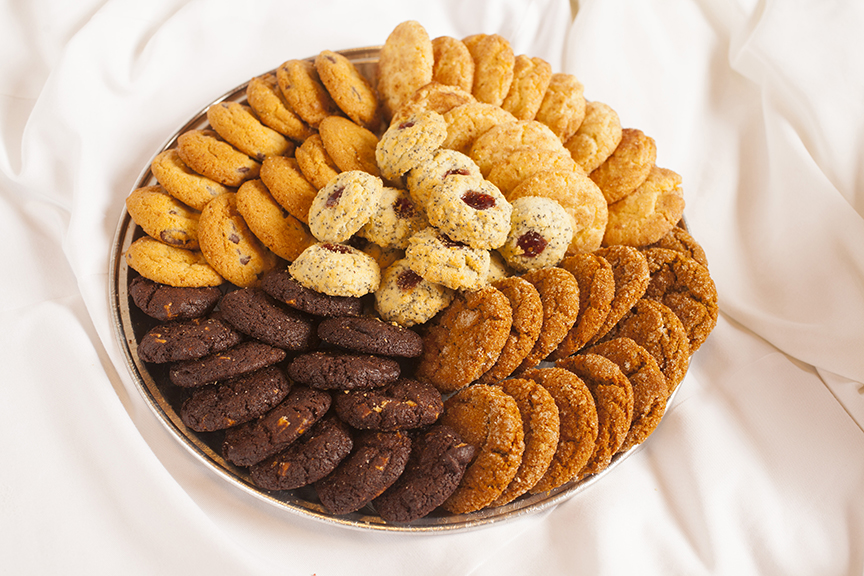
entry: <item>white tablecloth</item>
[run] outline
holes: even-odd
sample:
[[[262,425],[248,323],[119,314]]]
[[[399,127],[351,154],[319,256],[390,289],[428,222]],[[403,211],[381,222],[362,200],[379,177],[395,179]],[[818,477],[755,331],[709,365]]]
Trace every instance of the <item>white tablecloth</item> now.
[[[664,574],[864,575],[864,46],[864,4],[857,2],[792,2],[739,0],[585,0],[573,21],[569,3],[557,0],[420,2],[411,0],[226,1],[43,1],[0,4],[0,252],[4,269],[0,292],[0,573],[18,574]],[[127,375],[110,323],[107,259],[124,200],[154,152],[185,120],[221,93],[286,60],[332,49],[382,44],[397,22],[419,20],[432,36],[496,32],[510,39],[516,52],[546,58],[556,70],[575,73],[586,87],[586,97],[612,105],[626,126],[640,128],[658,142],[658,164],[683,174],[689,228],[706,249],[722,309],[716,330],[698,353],[665,420],[643,449],[586,492],[544,513],[471,532],[440,535],[403,535],[353,530],[309,520],[265,504],[228,484],[182,448],[149,410]]]

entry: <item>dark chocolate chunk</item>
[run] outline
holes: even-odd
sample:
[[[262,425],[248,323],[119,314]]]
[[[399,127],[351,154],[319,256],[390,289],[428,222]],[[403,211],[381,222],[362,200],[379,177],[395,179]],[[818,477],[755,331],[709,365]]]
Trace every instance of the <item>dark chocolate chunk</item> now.
[[[333,390],[342,390],[365,389],[383,386],[396,381],[402,372],[398,362],[393,359],[370,355],[353,354],[337,351],[316,351],[296,356],[289,365],[287,372],[289,377],[296,381],[318,389]]]
[[[242,336],[228,324],[216,318],[196,318],[181,322],[174,322],[158,325],[149,330],[139,341],[137,351],[139,357],[145,362],[160,363],[185,361],[201,358],[213,353],[222,352],[237,344],[242,340]]]
[[[314,323],[311,318],[296,310],[282,305],[259,288],[242,288],[228,293],[221,299],[219,306],[222,318],[237,330],[272,346],[293,351],[306,351],[314,348],[318,341]]]
[[[402,378],[394,383],[378,389],[368,390],[346,391],[335,395],[334,399],[336,412],[345,422],[358,429],[368,429],[386,431],[410,429],[426,426],[435,422],[443,410],[443,402],[441,394],[434,386],[406,378]]]
[[[277,363],[285,359],[287,353],[282,349],[276,348],[258,341],[246,341],[224,351],[206,356],[199,359],[180,362],[173,365],[169,372],[169,378],[173,384],[183,387],[195,387],[233,378]]]
[[[219,287],[176,287],[158,283],[139,275],[130,282],[128,291],[135,305],[146,314],[160,321],[185,320],[202,317],[210,313],[223,295]]]
[[[324,341],[335,346],[363,353],[413,358],[419,356],[422,352],[423,346],[422,337],[412,330],[398,325],[389,323],[374,317],[339,317],[325,319],[318,325],[318,335]]]
[[[262,289],[275,299],[301,311],[317,316],[331,317],[340,316],[359,316],[363,308],[363,302],[361,298],[332,296],[317,292],[303,286],[290,277],[290,273],[284,269],[279,269],[271,272],[262,279]]]

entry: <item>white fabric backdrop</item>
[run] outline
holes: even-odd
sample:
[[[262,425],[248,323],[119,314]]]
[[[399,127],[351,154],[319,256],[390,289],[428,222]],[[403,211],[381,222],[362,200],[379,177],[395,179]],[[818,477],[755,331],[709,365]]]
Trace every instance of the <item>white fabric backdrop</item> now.
[[[0,253],[7,271],[0,286],[0,434],[0,551],[9,574],[347,574],[803,574],[864,574],[864,196],[864,47],[856,34],[864,22],[861,3],[708,0],[584,1],[574,22],[564,1],[322,1],[70,2],[0,3]],[[722,314],[715,331],[699,352],[668,416],[644,448],[590,490],[546,513],[469,533],[428,536],[378,534],[324,525],[272,508],[228,485],[179,446],[146,407],[127,375],[109,323],[107,261],[123,201],[155,150],[189,117],[216,96],[283,61],[329,49],[381,44],[398,21],[420,20],[432,36],[496,32],[510,39],[518,53],[542,56],[556,69],[575,73],[586,86],[586,96],[613,105],[625,125],[641,128],[658,142],[658,163],[684,175],[688,225],[705,247],[720,295]]]

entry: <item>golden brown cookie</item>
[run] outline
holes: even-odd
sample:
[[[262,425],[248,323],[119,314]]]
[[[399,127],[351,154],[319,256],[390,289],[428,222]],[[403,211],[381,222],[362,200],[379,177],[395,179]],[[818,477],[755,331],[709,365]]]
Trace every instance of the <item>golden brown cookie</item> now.
[[[572,274],[561,268],[554,267],[528,271],[521,277],[534,285],[540,296],[543,307],[543,323],[540,334],[531,351],[517,369],[517,374],[536,366],[557,348],[575,323],[578,316],[579,306],[579,286]]]
[[[220,138],[216,132],[211,130],[189,130],[180,135],[177,140],[177,151],[181,160],[190,168],[196,172],[227,186],[234,187],[238,186],[245,180],[257,178],[261,167],[259,163]]]
[[[594,451],[598,434],[598,415],[593,396],[584,382],[572,372],[561,368],[552,367],[529,370],[522,377],[533,380],[545,388],[553,398],[558,409],[559,417],[559,439],[555,454],[544,476],[528,491],[532,494],[537,494],[554,489],[574,479],[590,458]]]
[[[643,250],[653,248],[664,248],[679,251],[689,256],[707,268],[708,264],[707,257],[703,248],[699,242],[684,228],[680,226],[674,226],[668,233],[656,242],[642,248]]]
[[[582,171],[565,149],[551,150],[529,146],[523,146],[514,150],[500,162],[496,163],[487,175],[487,179],[497,187],[508,199],[512,191],[523,182],[535,174],[548,171]]]
[[[640,129],[626,128],[622,130],[621,140],[613,152],[602,164],[588,175],[600,188],[609,204],[615,203],[630,194],[644,182],[656,160],[656,144],[652,137],[645,135]]]
[[[272,196],[260,179],[246,181],[237,191],[236,196],[237,209],[250,229],[263,244],[279,257],[292,262],[308,247],[317,241],[302,223],[283,208]]]
[[[508,298],[512,312],[511,327],[504,346],[495,364],[478,378],[479,383],[494,384],[510,376],[532,349],[540,333],[543,323],[543,305],[539,293],[533,284],[519,277],[513,276],[494,281],[492,285]]]
[[[278,67],[276,74],[279,87],[291,109],[313,128],[317,128],[323,119],[338,112],[338,107],[323,84],[313,63],[305,60],[292,59],[285,62]]]
[[[419,88],[431,82],[434,59],[431,41],[424,27],[418,22],[411,20],[398,24],[389,35],[380,51],[377,73],[377,89],[387,123],[406,100]]]
[[[391,121],[391,126],[399,124],[405,121],[410,117],[429,110],[436,112],[442,115],[456,107],[477,101],[470,93],[458,87],[440,83],[433,81],[415,91],[402,105],[396,112]]]
[[[159,184],[170,194],[193,209],[200,211],[212,198],[232,190],[231,189],[190,169],[182,160],[176,149],[172,148],[159,153],[151,163],[151,171]]]
[[[640,247],[657,241],[669,232],[681,219],[685,205],[681,183],[681,176],[670,170],[653,166],[646,179],[636,190],[614,203],[608,206],[609,218],[603,242],[607,245],[620,244]]]
[[[552,76],[552,69],[549,63],[538,57],[531,57],[521,54],[515,57],[513,72],[513,79],[509,90],[501,105],[502,108],[512,113],[518,120],[534,120],[543,100]]]
[[[470,53],[475,65],[474,79],[472,89],[472,93],[478,101],[500,106],[508,93],[513,80],[515,57],[511,44],[508,40],[497,34],[476,34],[462,39]]]
[[[432,40],[433,56],[433,69],[432,80],[439,83],[458,87],[470,94],[473,86],[474,72],[475,65],[470,53],[465,45],[461,40],[448,36],[441,36]]]
[[[475,102],[456,107],[443,115],[447,128],[447,135],[440,147],[454,150],[464,154],[468,154],[472,145],[477,138],[496,125],[517,121],[514,116],[498,106],[480,102]]]
[[[276,156],[272,156],[265,159],[261,167],[260,178],[277,202],[293,216],[305,224],[309,222],[309,209],[318,191],[304,176],[295,158]]]
[[[567,142],[576,132],[581,125],[585,116],[586,105],[583,86],[573,74],[556,73],[552,75],[539,109],[535,115],[535,119],[547,125],[563,142]]]
[[[648,285],[649,277],[647,261],[639,250],[625,246],[610,246],[598,250],[596,254],[604,258],[611,266],[615,281],[615,292],[610,309],[603,324],[589,342],[594,343],[607,334],[636,303],[643,295]]]
[[[166,244],[191,250],[198,250],[198,236],[197,231],[200,212],[189,207],[172,196],[160,185],[153,185],[141,187],[135,190],[127,197],[125,202],[128,213],[135,223],[143,229],[150,236]]]
[[[650,278],[644,297],[662,302],[678,316],[687,332],[691,354],[698,350],[715,326],[719,313],[716,286],[707,269],[692,258],[681,252],[662,248],[654,248],[644,251],[647,260]]]
[[[325,186],[337,176],[341,171],[327,152],[320,134],[316,133],[305,140],[295,151],[295,158],[302,173],[309,183],[319,190]]]
[[[555,360],[569,356],[577,352],[588,343],[601,327],[609,313],[615,293],[615,280],[611,265],[602,256],[592,253],[585,253],[566,257],[559,266],[574,275],[579,286],[580,302],[579,314],[574,325],[563,340],[552,354],[551,359]]]
[[[656,428],[664,414],[670,392],[666,380],[653,356],[646,350],[629,338],[617,338],[596,345],[586,350],[586,353],[603,356],[614,362],[628,378],[633,390],[633,416],[629,431],[619,451],[625,451],[643,442]]]
[[[495,125],[476,138],[468,154],[477,164],[484,176],[488,176],[494,166],[503,160],[518,148],[529,147],[554,153],[562,148],[561,142],[553,132],[545,125],[539,122],[531,120],[516,120],[518,121]]]
[[[612,153],[620,143],[622,136],[622,129],[618,115],[611,107],[601,102],[593,101],[586,103],[585,115],[575,134],[565,142],[565,146],[570,152],[574,160],[589,174],[603,163]]]
[[[568,255],[579,253],[592,252],[600,247],[608,219],[608,208],[601,191],[582,171],[578,170],[551,170],[537,173],[529,177],[510,192],[508,199],[512,201],[524,196],[540,196],[556,200],[573,219],[573,238],[567,251]]]
[[[373,131],[379,129],[381,118],[377,94],[370,84],[349,59],[338,53],[328,50],[323,50],[315,59],[315,67],[321,81],[336,104],[351,120],[363,127]]]
[[[326,151],[341,171],[361,170],[375,176],[380,174],[375,158],[375,154],[378,138],[374,133],[346,118],[338,116],[331,116],[322,120],[319,126],[319,132]]]
[[[512,321],[512,311],[507,297],[494,287],[488,286],[477,290],[460,293],[442,314],[431,321],[423,338],[423,351],[416,369],[415,376],[418,380],[432,384],[443,393],[453,392],[466,386],[488,370],[496,361],[506,343]]]
[[[229,193],[220,196],[210,202],[201,213],[199,224],[199,242],[201,250],[208,262],[222,277],[239,287],[258,286],[263,276],[276,267],[279,259],[256,238],[237,209],[235,193]]]
[[[521,415],[516,401],[499,387],[477,384],[460,390],[446,401],[440,423],[450,427],[467,443],[475,448],[475,457],[468,466],[457,489],[441,506],[446,510],[455,514],[469,513],[484,508],[501,495],[517,473],[525,446]]]
[[[207,119],[211,126],[223,139],[248,156],[260,162],[268,155],[288,155],[293,154],[295,144],[278,132],[262,124],[250,107],[236,102],[224,101],[210,106],[207,111]]]
[[[555,400],[545,388],[533,380],[513,378],[502,381],[500,385],[504,392],[515,399],[522,419],[522,425],[525,445],[520,465],[513,479],[500,496],[491,503],[492,506],[501,506],[514,500],[532,488],[546,473],[557,449],[560,430],[560,421]]]
[[[246,90],[247,101],[262,123],[269,127],[299,143],[303,141],[315,132],[292,110],[280,88],[275,73],[268,73],[251,79]]]
[[[594,451],[583,469],[577,474],[580,479],[603,470],[611,463],[612,458],[620,449],[629,431],[633,413],[633,389],[627,377],[617,365],[606,357],[595,354],[583,353],[557,361],[556,366],[570,371],[579,376],[589,389],[594,397],[598,418],[598,434]]]
[[[200,251],[194,251],[167,245],[148,236],[142,236],[130,245],[125,254],[125,258],[128,265],[144,277],[155,282],[176,287],[192,287],[219,286],[225,281],[208,262]]]

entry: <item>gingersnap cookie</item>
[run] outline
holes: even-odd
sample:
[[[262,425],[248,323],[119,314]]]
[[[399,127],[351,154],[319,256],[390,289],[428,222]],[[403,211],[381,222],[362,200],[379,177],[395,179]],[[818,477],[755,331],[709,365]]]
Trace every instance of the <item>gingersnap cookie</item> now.
[[[379,178],[360,170],[343,171],[332,181],[318,192],[310,205],[309,216],[309,227],[311,232],[320,242],[345,242],[360,230],[378,210],[380,199],[384,191],[383,183]]]
[[[553,397],[543,386],[532,380],[524,379],[507,379],[500,383],[501,389],[516,401],[521,416],[525,447],[519,467],[515,476],[499,497],[492,502],[491,506],[501,506],[514,500],[532,488],[544,476],[556,452],[560,433],[560,422],[557,406]]]
[[[309,352],[299,355],[292,360],[287,369],[288,376],[296,381],[314,388],[324,390],[344,390],[367,389],[385,386],[396,381],[401,373],[400,365],[395,359],[367,354],[357,354],[330,350]]]
[[[269,156],[263,161],[260,172],[260,178],[274,199],[291,215],[304,224],[308,224],[310,207],[318,191],[305,177],[296,159],[282,156]]]
[[[305,139],[295,152],[295,159],[303,175],[313,187],[319,190],[324,187],[336,177],[341,171],[327,151],[320,134],[316,133]]]
[[[562,145],[559,139],[545,124],[532,120],[517,120],[512,122],[497,124],[476,138],[468,154],[477,164],[484,177],[489,175],[493,167],[504,160],[518,148],[529,147],[554,153],[561,150]]]
[[[609,313],[615,293],[615,280],[612,268],[608,261],[601,256],[593,253],[584,253],[567,257],[560,263],[560,267],[570,272],[576,279],[579,286],[580,306],[576,322],[566,336],[549,357],[554,360],[569,356],[577,352],[591,340],[603,324]]]
[[[448,36],[440,36],[432,39],[433,59],[432,81],[438,83],[457,87],[470,94],[472,92],[475,66],[469,50],[461,40]]]
[[[573,237],[572,221],[569,215],[560,204],[548,198],[540,197],[522,197],[513,201],[512,206],[511,227],[505,243],[498,250],[510,267],[519,272],[555,266],[563,259]]]
[[[586,102],[584,96],[584,87],[574,75],[565,73],[554,73],[551,77],[539,109],[535,115],[535,119],[547,125],[563,142],[567,142],[576,132],[581,125],[585,116],[586,108]]]
[[[408,245],[408,239],[417,232],[429,226],[423,207],[416,203],[408,191],[391,187],[385,186],[382,191],[377,204],[377,209],[358,233],[371,242],[383,248],[394,248],[405,249]]]
[[[553,352],[569,332],[578,317],[579,303],[579,285],[571,273],[561,268],[552,267],[528,271],[521,277],[535,286],[540,296],[543,307],[543,322],[540,333],[531,351],[517,369],[517,373],[533,368]]]
[[[353,446],[350,428],[334,415],[324,417],[316,422],[312,427],[282,451],[251,466],[249,470],[251,480],[257,486],[266,490],[287,490],[299,488],[315,482],[331,473],[350,452]]]
[[[644,251],[647,260],[650,278],[644,297],[661,302],[671,309],[681,321],[687,333],[691,354],[698,350],[715,326],[719,312],[716,287],[707,269],[692,258],[681,252],[662,248],[653,248]]]
[[[316,130],[323,119],[337,113],[338,108],[322,82],[314,64],[310,61],[293,59],[285,62],[278,67],[276,73],[278,85],[290,108],[305,122]]]
[[[187,321],[180,321],[157,325],[144,334],[140,339],[137,348],[138,357],[145,362],[154,363],[168,363],[200,358],[212,353],[221,352],[239,343],[243,337],[230,324],[218,318],[194,318]]]
[[[598,434],[598,416],[594,398],[585,383],[576,374],[561,368],[552,367],[529,370],[521,376],[536,382],[550,393],[558,409],[559,421],[559,437],[556,449],[551,461],[544,475],[529,489],[529,493],[536,494],[552,490],[574,479],[589,460],[594,451]]]
[[[514,116],[498,106],[482,102],[475,102],[459,106],[442,115],[447,128],[447,135],[441,144],[442,148],[451,149],[467,155],[476,139],[494,126],[516,121]]]
[[[425,204],[427,217],[430,224],[455,241],[464,243],[473,248],[490,250],[501,247],[507,239],[511,228],[512,206],[495,186],[486,180],[449,179],[435,188],[435,193],[428,197]]]
[[[665,411],[668,398],[670,392],[665,379],[655,359],[649,352],[629,338],[617,338],[592,346],[585,353],[603,356],[614,362],[627,377],[633,390],[633,414],[630,428],[619,451],[625,451],[643,442],[657,427]]]
[[[644,294],[649,282],[649,273],[647,261],[642,253],[633,247],[625,246],[611,246],[599,249],[595,254],[605,259],[611,266],[615,283],[615,290],[610,309],[603,323],[589,342],[594,343],[607,334]]]
[[[377,72],[377,88],[385,120],[389,121],[400,107],[417,89],[431,82],[434,59],[432,44],[428,34],[423,26],[417,21],[409,20],[398,24],[388,36],[380,51]]]
[[[708,261],[704,250],[700,243],[684,228],[676,225],[665,235],[655,242],[641,248],[642,250],[653,248],[664,248],[679,251],[692,258],[702,265],[708,268]]]
[[[640,247],[657,241],[670,231],[682,217],[685,205],[681,183],[681,176],[670,170],[653,166],[644,182],[631,193],[608,207],[609,219],[603,241],[605,245],[620,244]]]
[[[598,416],[598,434],[593,453],[578,475],[579,479],[601,471],[608,467],[612,458],[621,448],[630,428],[633,412],[633,391],[629,380],[617,365],[606,357],[595,354],[583,353],[556,362],[556,366],[573,372],[585,382],[594,398]]]
[[[462,39],[474,62],[474,79],[472,87],[472,93],[478,101],[491,104],[497,106],[501,106],[508,92],[513,81],[515,61],[515,56],[510,42],[505,38],[497,34],[475,34]]]
[[[181,159],[177,149],[173,148],[162,151],[151,162],[151,171],[159,184],[170,194],[181,202],[194,209],[200,211],[213,198],[227,192],[231,191],[231,189],[211,179],[196,172],[187,166]]]
[[[225,141],[214,130],[189,130],[178,136],[176,150],[183,163],[196,172],[225,186],[236,187],[246,180],[257,178],[262,165],[257,162]]]
[[[319,131],[325,150],[342,172],[353,171],[362,171],[374,176],[379,176],[379,168],[376,162],[376,147],[378,143],[378,138],[374,133],[360,125],[340,116],[331,116],[321,121]]]
[[[670,392],[674,391],[683,379],[688,368],[690,355],[689,341],[686,330],[677,315],[665,305],[658,301],[642,298],[636,304],[604,339],[621,338],[629,338],[644,348],[654,357],[666,379]]]
[[[446,125],[441,115],[431,110],[427,110],[408,117],[399,123],[391,125],[378,142],[375,153],[375,157],[382,176],[393,181],[399,181],[403,174],[414,168],[432,156],[444,140],[447,133]]]
[[[191,388],[226,380],[276,364],[286,358],[286,350],[270,346],[262,342],[251,340],[241,342],[224,351],[211,353],[201,358],[182,361],[173,364],[169,371],[170,382],[180,387]]]
[[[656,160],[656,142],[640,130],[626,127],[622,132],[621,140],[611,155],[589,175],[602,191],[608,204],[612,204],[629,195],[644,182]]]
[[[495,164],[487,175],[487,179],[497,187],[508,199],[511,192],[525,180],[537,173],[553,170],[564,170],[568,171],[581,170],[565,149],[551,150],[526,146],[516,149],[500,162]]]
[[[396,323],[402,326],[409,327],[425,323],[450,304],[454,296],[454,291],[442,285],[429,282],[410,269],[407,259],[402,258],[383,270],[380,287],[375,293],[375,309],[383,320]]]
[[[494,365],[477,379],[478,383],[495,384],[508,377],[516,370],[532,349],[539,336],[543,323],[543,306],[539,293],[533,284],[518,276],[513,276],[493,281],[492,286],[499,290],[509,301],[512,313],[510,330],[503,348]]]
[[[222,455],[229,462],[238,466],[251,466],[283,450],[296,440],[324,416],[331,404],[331,398],[328,393],[302,386],[295,386],[284,400],[268,412],[258,418],[227,430],[222,446]]]
[[[380,270],[376,261],[370,256],[345,244],[322,242],[308,247],[289,267],[289,272],[294,279],[305,287],[331,296],[358,297],[376,291],[380,283]]]
[[[485,284],[490,264],[490,256],[487,250],[473,248],[463,243],[454,241],[438,230],[430,226],[413,235],[410,239],[405,255],[410,268],[422,278],[434,284],[440,284],[454,290],[466,289],[471,290],[480,288]]]
[[[317,241],[302,223],[281,206],[273,197],[260,179],[245,181],[236,192],[236,200],[237,210],[255,236],[276,255],[290,262],[294,260],[307,248]]]
[[[515,57],[513,71],[513,78],[508,92],[501,104],[502,108],[510,112],[519,120],[534,120],[543,100],[552,76],[552,69],[550,64],[541,58],[520,54]]]
[[[559,203],[572,218],[573,236],[567,251],[568,255],[595,251],[600,247],[608,220],[608,210],[606,202],[598,186],[579,170],[565,170],[541,171],[529,177],[513,190],[508,197],[511,202],[521,197],[530,196],[540,196],[552,199]]]
[[[474,457],[475,451],[471,445],[463,441],[455,431],[445,425],[437,424],[432,426],[412,440],[411,454],[404,470],[397,481],[381,495],[372,501],[376,510],[383,519],[390,522],[406,523],[426,516],[446,500],[457,488],[468,465]]]
[[[276,347],[294,351],[306,351],[317,345],[316,329],[310,318],[291,308],[281,305],[260,288],[242,288],[225,294],[219,304],[221,318],[241,333]]]
[[[423,340],[423,351],[415,371],[415,378],[423,382],[431,383],[443,393],[456,391],[471,383],[493,366],[507,341],[513,317],[509,299],[492,285],[477,290],[460,293],[442,314],[428,324]]]
[[[129,267],[138,272],[141,276],[158,283],[176,287],[204,287],[221,285],[225,280],[208,262],[202,253],[165,244],[148,236],[143,236],[131,244],[125,254],[125,259]]]
[[[381,120],[377,94],[370,84],[349,59],[338,53],[328,50],[322,50],[315,59],[314,63],[320,79],[335,103],[349,118],[357,124],[369,130],[376,130],[380,124]]]
[[[136,188],[126,199],[125,204],[128,212],[133,221],[152,237],[168,245],[190,250],[198,250],[197,232],[200,213],[179,201],[171,195],[160,185],[153,185]]]
[[[440,419],[441,424],[449,426],[467,443],[475,448],[475,457],[468,466],[458,487],[441,506],[453,514],[469,513],[486,507],[502,494],[518,472],[525,446],[521,415],[516,401],[499,387],[481,384],[475,384],[459,391],[445,401],[445,409]]]
[[[255,115],[251,107],[234,102],[224,101],[213,105],[208,108],[206,115],[211,126],[223,139],[248,156],[260,162],[268,155],[289,155],[293,153],[295,147],[294,143],[278,132],[262,124]]]
[[[209,432],[221,430],[247,422],[261,416],[281,402],[290,392],[291,384],[280,369],[274,366],[270,366],[261,370],[209,386],[197,387],[181,406],[180,415],[182,422],[189,428],[197,432]]]
[[[260,284],[260,279],[277,265],[278,257],[262,244],[251,231],[237,208],[236,193],[226,193],[209,202],[202,212],[199,222],[199,244],[206,259],[221,276],[239,287],[256,286]]]
[[[622,129],[618,115],[611,107],[604,103],[596,101],[586,102],[584,117],[576,132],[565,142],[565,146],[570,152],[574,160],[582,167],[586,174],[590,174],[609,157],[619,144],[622,138]]]
[[[192,287],[180,288],[158,283],[141,276],[137,276],[130,281],[128,288],[129,295],[136,307],[149,316],[164,322],[174,320],[187,320],[204,316],[210,313],[216,305],[223,294],[217,287]]]
[[[397,357],[412,358],[419,356],[422,352],[422,338],[414,331],[396,324],[389,323],[372,316],[364,317],[349,317],[328,318],[320,322],[318,326],[318,335],[323,341],[338,347],[363,353]]]
[[[458,87],[433,81],[428,84],[419,88],[404,102],[391,119],[390,126],[401,124],[412,116],[430,110],[442,115],[458,106],[477,101],[471,93]]]
[[[436,190],[450,180],[463,180],[474,183],[483,179],[479,169],[474,161],[463,153],[444,148],[436,150],[428,159],[421,162],[407,173],[405,178],[407,187],[411,196],[423,207],[427,206],[428,201],[436,195]]]
[[[315,316],[329,317],[338,316],[359,316],[363,308],[362,300],[358,297],[346,296],[348,297],[329,296],[305,287],[291,277],[290,272],[286,269],[276,269],[262,279],[261,288],[275,299],[286,304],[291,307]]]
[[[247,85],[246,94],[248,104],[263,124],[296,142],[301,143],[314,134],[313,130],[294,112],[281,90],[275,73],[267,73],[251,79]]]
[[[369,390],[345,391],[334,395],[334,404],[336,412],[342,420],[356,429],[388,431],[413,429],[428,426],[436,421],[443,410],[443,401],[440,393],[432,385],[421,383],[411,379],[403,378],[384,387]]]

